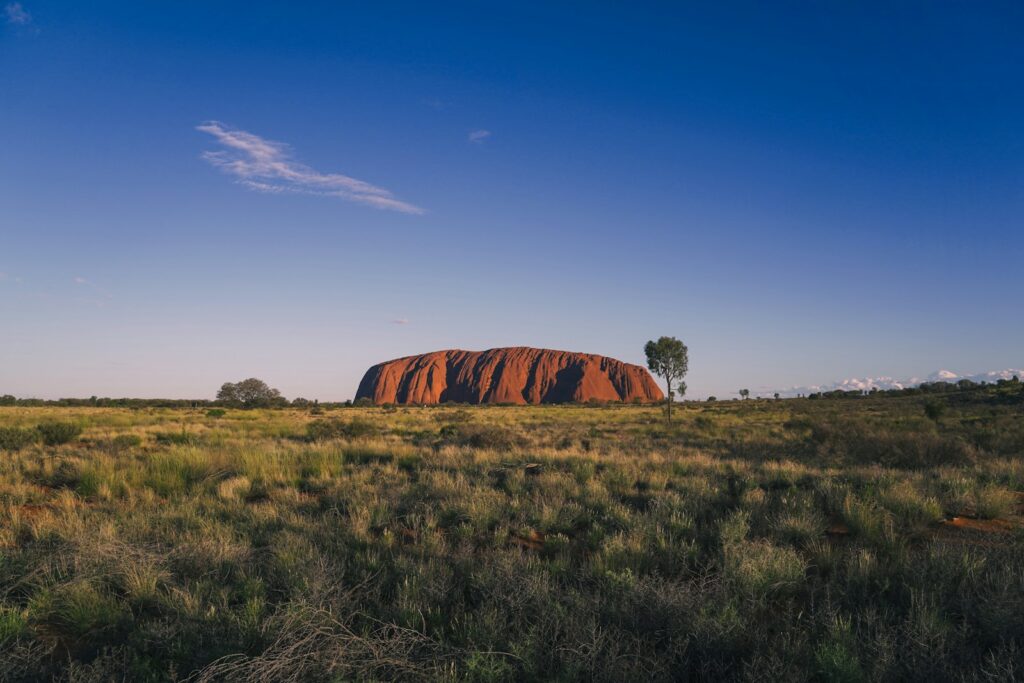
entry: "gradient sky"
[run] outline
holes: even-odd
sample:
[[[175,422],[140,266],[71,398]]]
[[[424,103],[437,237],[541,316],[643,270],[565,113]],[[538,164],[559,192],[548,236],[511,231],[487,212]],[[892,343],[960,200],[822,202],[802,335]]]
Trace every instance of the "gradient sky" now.
[[[599,353],[643,364],[643,343],[662,334],[680,337],[690,348],[689,396],[731,396],[741,387],[785,387],[864,375],[922,376],[942,367],[969,374],[1024,363],[1024,4],[1017,2],[593,3],[395,3],[61,2],[0,2],[0,299],[0,393],[33,396],[211,397],[222,382],[258,375],[290,397],[349,399],[368,365],[395,357],[440,349],[527,345]]]

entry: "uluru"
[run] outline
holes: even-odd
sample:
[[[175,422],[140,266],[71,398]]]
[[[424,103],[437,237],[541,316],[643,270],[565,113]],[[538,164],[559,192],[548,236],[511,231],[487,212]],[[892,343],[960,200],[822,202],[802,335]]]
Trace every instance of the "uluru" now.
[[[400,358],[375,365],[366,372],[359,386],[356,398],[367,398],[378,404],[435,404],[444,402],[531,404],[599,401],[654,402],[663,399],[663,393],[645,368],[600,355],[524,347],[508,347],[480,351],[446,350]]]

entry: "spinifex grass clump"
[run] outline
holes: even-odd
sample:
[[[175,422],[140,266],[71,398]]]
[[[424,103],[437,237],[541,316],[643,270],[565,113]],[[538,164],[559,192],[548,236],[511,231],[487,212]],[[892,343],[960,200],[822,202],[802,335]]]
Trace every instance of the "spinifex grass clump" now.
[[[235,411],[221,420],[190,410],[135,411],[103,408],[0,408],[0,434],[31,434],[28,444],[0,452],[0,680],[511,680],[1012,680],[1024,677],[1024,535],[1021,517],[1024,487],[1024,404],[951,401],[938,422],[926,417],[920,397],[683,404],[669,427],[656,407],[466,407]],[[85,430],[61,447],[44,445],[36,425],[53,422],[81,425]]]
[[[0,427],[0,450],[16,451],[26,447],[38,440],[40,435],[37,430],[17,427]]]
[[[76,423],[65,421],[58,421],[54,420],[44,422],[40,424],[36,428],[43,443],[47,446],[55,446],[65,444],[77,439],[82,432],[82,427]]]

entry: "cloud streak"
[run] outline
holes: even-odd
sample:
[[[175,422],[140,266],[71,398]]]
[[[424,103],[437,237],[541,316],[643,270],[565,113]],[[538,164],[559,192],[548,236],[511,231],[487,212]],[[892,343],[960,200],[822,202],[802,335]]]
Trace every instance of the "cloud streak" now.
[[[468,140],[472,143],[481,144],[493,134],[488,130],[481,129],[472,131],[468,135]]]
[[[417,215],[425,213],[424,209],[396,198],[390,191],[346,175],[334,173],[322,173],[293,159],[286,144],[269,140],[245,131],[230,128],[217,121],[210,121],[197,126],[197,130],[212,135],[224,150],[203,152],[202,158],[226,174],[235,177],[238,183],[251,190],[271,194],[297,194],[338,198],[382,209]]]
[[[78,287],[91,291],[103,299],[111,299],[113,298],[109,291],[99,286],[87,278],[80,276],[75,276],[72,281]],[[84,299],[92,303],[96,303],[102,307],[103,303],[101,300],[91,299]]]
[[[6,19],[9,24],[24,26],[29,24],[32,20],[31,16],[23,7],[19,2],[9,3],[5,6],[4,11]]]

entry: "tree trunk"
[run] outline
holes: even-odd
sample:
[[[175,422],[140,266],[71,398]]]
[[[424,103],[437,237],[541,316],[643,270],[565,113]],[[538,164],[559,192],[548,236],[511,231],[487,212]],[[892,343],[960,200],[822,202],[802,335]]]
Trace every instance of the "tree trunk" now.
[[[668,424],[671,424],[671,420],[672,404],[673,400],[671,379],[667,379],[667,386],[668,390],[667,397],[667,420]]]

